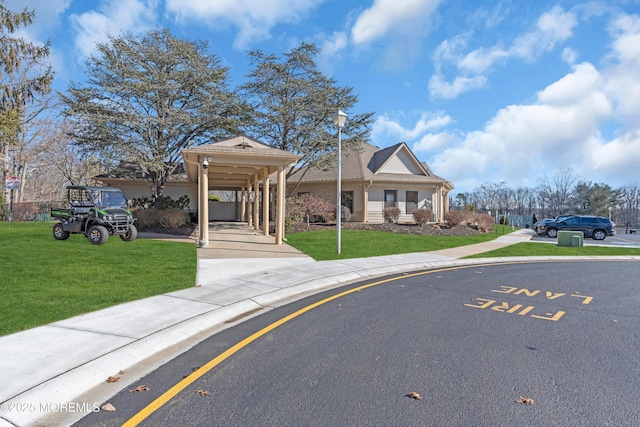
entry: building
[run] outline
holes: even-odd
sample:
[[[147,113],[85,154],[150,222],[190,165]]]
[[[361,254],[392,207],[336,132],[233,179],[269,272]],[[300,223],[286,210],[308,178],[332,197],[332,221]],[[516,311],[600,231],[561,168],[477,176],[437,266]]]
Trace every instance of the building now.
[[[206,220],[227,220],[246,221],[257,229],[260,221],[253,220],[261,217],[263,223],[276,216],[276,243],[281,243],[284,232],[284,194],[311,192],[323,193],[336,200],[337,165],[322,170],[315,168],[299,168],[286,180],[286,172],[294,168],[300,156],[277,149],[245,136],[239,136],[232,139],[182,150],[184,164],[167,180],[164,194],[176,199],[186,194],[190,199],[189,211],[197,213],[199,224]],[[450,182],[433,174],[427,165],[419,161],[404,142],[382,150],[366,143],[360,151],[344,150],[342,162],[342,204],[351,210],[351,221],[370,222],[384,222],[383,209],[387,207],[399,207],[401,222],[413,222],[411,212],[418,208],[427,208],[433,212],[433,221],[440,222],[448,208],[448,194],[454,188]],[[129,199],[151,196],[144,176],[131,165],[125,165],[108,174],[97,176],[96,181],[101,184],[120,188]],[[233,191],[235,195],[234,200],[223,203],[208,201],[209,190]],[[209,237],[202,231],[201,244],[206,245]],[[268,226],[263,225],[263,232],[268,235]]]

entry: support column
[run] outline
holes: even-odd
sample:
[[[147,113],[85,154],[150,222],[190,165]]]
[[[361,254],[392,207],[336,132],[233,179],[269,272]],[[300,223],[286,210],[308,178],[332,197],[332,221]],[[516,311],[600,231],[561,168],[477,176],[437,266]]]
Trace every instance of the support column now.
[[[439,222],[443,222],[444,218],[443,217],[443,196],[442,187],[438,187],[437,191],[438,211],[438,220]]]
[[[240,218],[240,222],[245,222],[246,210],[246,204],[245,206],[246,200],[246,187],[242,185],[241,190],[241,198],[240,202],[241,206]]]
[[[203,167],[200,163],[199,188],[200,186],[198,217],[200,235],[199,238],[199,246],[204,247],[208,246],[209,240],[209,222],[208,199],[208,169]]]
[[[264,174],[263,183],[262,199],[263,207],[263,230],[264,236],[269,236],[269,211],[270,207],[269,186],[270,184],[269,179],[268,168],[265,167],[263,170],[263,176]]]
[[[277,205],[276,214],[276,244],[281,245],[283,241],[284,236],[284,232],[285,194],[285,179],[284,168],[279,165],[277,175],[277,184],[276,207]]]
[[[247,218],[247,222],[250,227],[253,226],[253,217],[251,209],[251,194],[252,192],[251,181],[249,178],[247,181],[247,199],[246,204]]]
[[[449,205],[449,192],[447,191],[443,193],[444,201],[444,212],[450,211],[449,210],[450,206]],[[444,217],[443,218],[444,220]]]
[[[259,176],[256,172],[254,175],[254,185],[253,183],[254,193],[253,209],[254,219],[254,230],[257,231],[259,230],[259,222],[260,218],[259,207],[259,184],[258,180]]]

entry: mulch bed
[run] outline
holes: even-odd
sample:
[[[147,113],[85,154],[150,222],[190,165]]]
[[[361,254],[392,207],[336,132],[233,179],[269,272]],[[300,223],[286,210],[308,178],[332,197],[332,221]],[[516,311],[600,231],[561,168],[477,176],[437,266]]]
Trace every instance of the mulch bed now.
[[[341,224],[341,230],[366,230],[379,231],[402,234],[426,235],[441,236],[466,236],[484,234],[473,228],[466,225],[458,225],[451,228],[446,228],[431,224],[420,226],[416,224],[373,223],[345,222]],[[145,228],[137,228],[141,232],[147,232],[178,235],[192,235],[195,231],[197,225],[191,224],[176,228],[151,227]],[[287,234],[301,232],[325,230],[335,230],[335,223],[308,223],[301,222],[293,224],[291,230],[287,230]],[[275,233],[275,224],[271,224],[271,231]]]
[[[429,224],[422,226],[414,224],[378,223],[379,224],[351,222],[341,223],[341,230],[370,230],[404,234],[444,236],[466,236],[484,234],[477,230],[466,225],[458,225],[451,228],[446,228]],[[322,223],[293,223],[292,230],[287,233],[335,229],[335,223],[326,224]]]

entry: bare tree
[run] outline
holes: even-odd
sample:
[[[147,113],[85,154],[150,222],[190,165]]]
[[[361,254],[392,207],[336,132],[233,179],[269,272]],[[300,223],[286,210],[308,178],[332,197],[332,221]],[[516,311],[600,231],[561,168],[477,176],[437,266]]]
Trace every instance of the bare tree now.
[[[549,216],[554,217],[561,214],[570,213],[572,209],[572,198],[575,185],[578,179],[578,175],[570,168],[568,169],[563,169],[549,175],[545,175],[540,181],[539,189],[540,201],[541,206],[545,207],[545,211]]]
[[[616,217],[616,222],[620,222],[620,224],[625,226],[625,231],[628,232],[630,227],[638,227],[640,224],[640,188],[636,185],[629,185],[619,189],[620,193],[618,211]]]

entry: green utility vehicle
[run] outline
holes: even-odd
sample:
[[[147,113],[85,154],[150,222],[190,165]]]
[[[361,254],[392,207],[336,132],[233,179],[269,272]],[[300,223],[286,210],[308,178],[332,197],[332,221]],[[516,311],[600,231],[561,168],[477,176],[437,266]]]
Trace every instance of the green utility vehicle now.
[[[53,235],[56,240],[67,240],[71,234],[84,234],[92,244],[99,245],[104,244],[110,235],[118,235],[124,241],[133,241],[137,236],[137,230],[134,224],[135,219],[128,209],[127,200],[119,188],[91,186],[77,186],[73,185],[67,187],[67,198],[68,208],[64,209],[51,208],[51,214],[57,221],[53,226]]]

